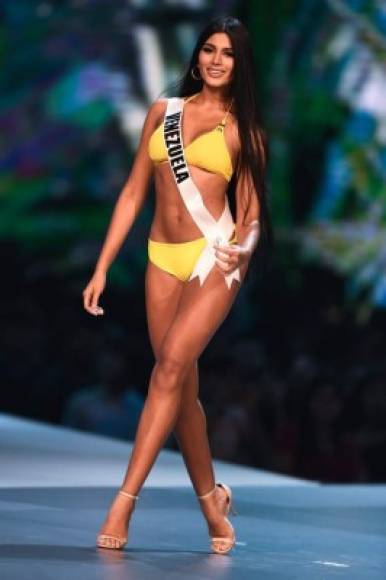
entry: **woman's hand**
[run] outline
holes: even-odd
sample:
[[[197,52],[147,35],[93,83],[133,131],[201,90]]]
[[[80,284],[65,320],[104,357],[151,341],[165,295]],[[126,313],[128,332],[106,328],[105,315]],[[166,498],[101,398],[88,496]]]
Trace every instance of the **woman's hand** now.
[[[98,306],[98,301],[100,296],[104,289],[106,281],[106,273],[96,270],[90,281],[86,287],[83,292],[83,300],[84,308],[91,314],[96,316],[105,314],[103,308]]]
[[[224,246],[214,243],[213,246],[215,250],[216,262],[216,266],[226,275],[232,272],[249,260],[251,256],[251,251],[242,245],[234,244],[229,244]]]

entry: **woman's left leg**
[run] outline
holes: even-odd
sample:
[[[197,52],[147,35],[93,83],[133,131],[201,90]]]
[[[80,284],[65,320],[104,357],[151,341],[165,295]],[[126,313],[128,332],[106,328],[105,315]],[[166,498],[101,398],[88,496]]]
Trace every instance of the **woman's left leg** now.
[[[179,297],[177,310],[163,342],[158,359],[152,371],[147,398],[142,412],[133,447],[122,488],[128,492],[137,495],[145,480],[162,446],[176,423],[180,411],[184,381],[190,368],[198,359],[203,350],[227,314],[236,296],[240,286],[239,282],[233,282],[231,289],[227,288],[222,273],[213,268],[202,287],[197,278],[185,285]],[[103,532],[110,533],[110,527],[120,535],[124,534],[128,513],[120,518],[107,521]]]
[[[176,423],[180,411],[183,384],[191,365],[197,360],[213,335],[228,313],[241,284],[236,281],[229,290],[226,286],[223,275],[217,268],[213,268],[201,287],[197,278],[185,285],[181,293],[176,313],[164,339],[160,353],[151,375],[148,394],[141,416],[132,452],[124,481],[123,488],[132,493],[137,494],[144,482],[153,464],[160,449]]]
[[[191,367],[185,379],[184,383],[181,403],[179,413],[174,428],[174,434],[177,440],[182,453],[183,459],[193,485],[196,495],[202,495],[214,487],[215,477],[210,448],[208,439],[206,414],[199,398],[199,374],[197,360]]]
[[[214,475],[207,433],[206,415],[199,399],[199,373],[198,364],[196,360],[188,371],[182,387],[182,397],[178,416],[174,429],[174,434],[177,440],[194,489],[197,495],[202,495],[214,487]],[[163,342],[176,314],[181,293],[185,284],[156,266],[149,260],[145,276],[145,289],[147,320],[149,336],[155,359],[159,358]]]
[[[182,386],[181,404],[174,430],[174,434],[178,442],[194,489],[198,495],[202,495],[209,489],[213,488],[214,477],[206,429],[206,419],[204,411],[198,397],[198,364],[196,360],[188,371]],[[181,294],[185,284],[167,272],[157,267],[149,260],[145,276],[145,289],[147,321],[150,341],[156,361],[159,357],[165,337],[176,315]]]

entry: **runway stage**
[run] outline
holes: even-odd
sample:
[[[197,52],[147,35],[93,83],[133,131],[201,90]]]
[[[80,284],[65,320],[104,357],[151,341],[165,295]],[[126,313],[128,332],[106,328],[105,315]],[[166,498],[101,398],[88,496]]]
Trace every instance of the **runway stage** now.
[[[369,580],[386,578],[386,486],[323,486],[215,461],[216,479],[231,484],[238,515],[230,519],[235,527],[238,541],[233,551],[227,556],[210,554],[207,530],[180,454],[163,449],[143,488],[130,524],[128,544],[122,553],[95,548],[95,537],[110,502],[123,476],[130,448],[127,443],[0,414],[1,446],[0,506],[1,512],[0,539],[0,580],[77,580],[150,580],[203,579],[226,580],[327,580],[332,579]]]

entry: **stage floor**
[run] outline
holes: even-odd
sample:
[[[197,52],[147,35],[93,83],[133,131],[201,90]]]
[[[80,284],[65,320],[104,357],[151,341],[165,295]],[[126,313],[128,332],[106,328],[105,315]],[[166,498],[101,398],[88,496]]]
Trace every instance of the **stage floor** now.
[[[112,440],[0,414],[1,444],[0,508],[1,512],[0,541],[0,580],[53,579],[153,580],[202,579],[231,580],[325,580],[336,578],[367,580],[386,579],[386,486],[322,486],[215,461],[217,480],[223,480],[232,486],[238,516],[230,518],[238,534],[236,548],[227,556],[210,554],[207,530],[179,453],[163,450],[143,488],[130,524],[129,541],[122,553],[95,548],[95,536],[122,476],[130,445]]]

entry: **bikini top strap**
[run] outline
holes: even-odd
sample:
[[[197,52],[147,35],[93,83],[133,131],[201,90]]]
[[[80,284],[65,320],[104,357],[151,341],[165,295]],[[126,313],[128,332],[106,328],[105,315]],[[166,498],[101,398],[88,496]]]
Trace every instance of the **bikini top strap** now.
[[[196,93],[192,95],[191,94],[188,98],[182,97],[184,98],[184,102],[186,103],[192,99],[198,94],[200,93]]]
[[[232,98],[230,103],[222,120],[220,124],[220,125],[225,126],[226,120],[229,114],[231,107],[233,103],[233,98]]]
[[[219,126],[220,126],[224,127],[226,123],[226,120],[228,116],[233,103],[233,100],[235,99],[232,98],[230,103],[223,118],[219,124]],[[191,94],[188,98],[182,97],[184,98],[184,102],[185,104],[195,97],[195,96],[199,94],[200,93],[196,93],[192,95]]]

